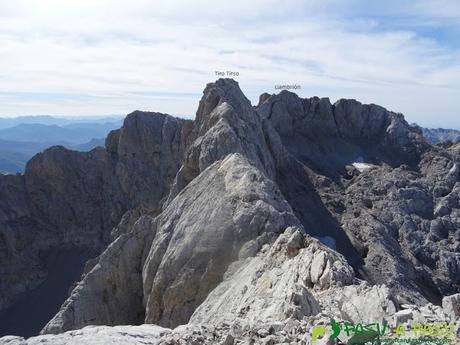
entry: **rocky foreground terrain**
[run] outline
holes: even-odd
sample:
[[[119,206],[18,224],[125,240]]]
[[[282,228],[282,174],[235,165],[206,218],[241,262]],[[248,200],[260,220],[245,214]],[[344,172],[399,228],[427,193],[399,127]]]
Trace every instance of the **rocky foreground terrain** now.
[[[3,344],[311,344],[310,330],[317,324],[329,325],[330,320],[367,323],[387,321],[391,325],[405,321],[454,323],[460,321],[460,144],[430,145],[418,128],[408,125],[403,116],[376,105],[365,105],[353,100],[340,100],[332,105],[328,98],[306,98],[284,91],[276,95],[262,94],[258,105],[253,107],[233,80],[221,79],[206,86],[194,121],[178,119],[168,115],[137,111],[127,116],[121,129],[111,132],[103,148],[84,153],[53,146],[28,162],[25,174],[0,176],[0,306],[2,321]],[[314,344],[334,344],[325,337]]]

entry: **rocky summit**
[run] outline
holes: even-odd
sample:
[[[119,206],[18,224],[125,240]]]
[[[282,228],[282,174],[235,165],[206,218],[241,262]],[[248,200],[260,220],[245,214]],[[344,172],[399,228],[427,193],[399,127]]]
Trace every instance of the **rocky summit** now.
[[[23,175],[0,175],[0,320],[1,344],[319,344],[358,343],[352,334],[341,332],[336,340],[323,335],[312,340],[312,330],[319,325],[330,325],[331,319],[340,324],[383,323],[392,329],[402,322],[457,324],[460,320],[460,149],[458,142],[434,146],[426,140],[419,127],[408,125],[403,116],[379,106],[341,99],[332,105],[328,98],[301,98],[287,90],[275,95],[262,94],[258,105],[253,107],[233,79],[220,79],[206,86],[194,121],[175,118],[165,114],[135,111],[127,116],[121,129],[110,132],[104,147],[84,153],[53,146],[30,160]],[[459,337],[458,327],[449,336]]]

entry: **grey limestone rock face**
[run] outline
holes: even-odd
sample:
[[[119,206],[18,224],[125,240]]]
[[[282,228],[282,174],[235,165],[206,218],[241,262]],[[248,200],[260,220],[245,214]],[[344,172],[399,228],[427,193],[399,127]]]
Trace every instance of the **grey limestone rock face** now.
[[[91,249],[92,260],[87,263],[82,277],[58,312],[35,339],[1,338],[0,343],[32,344],[42,342],[53,344],[97,338],[129,343],[136,337],[147,343],[234,344],[246,341],[255,344],[310,343],[309,332],[315,324],[336,321],[458,320],[458,294],[460,287],[460,144],[430,145],[416,127],[408,125],[403,116],[376,105],[366,105],[354,100],[340,100],[332,105],[328,98],[301,98],[290,92],[261,96],[257,107],[253,107],[233,80],[221,79],[205,88],[194,121],[176,119],[164,114],[135,112],[127,116],[123,127],[107,136],[106,147],[83,154],[57,148],[50,149],[30,161],[24,176],[0,176],[0,222],[0,256],[15,268],[0,267],[7,280],[0,282],[0,307],[8,305],[19,291],[26,291],[46,278],[47,268],[32,265],[41,249],[70,244]],[[144,323],[158,326],[125,326]]]
[[[432,304],[421,306],[404,304],[396,313],[387,286],[370,286],[364,283],[357,285],[351,285],[320,291],[315,297],[320,304],[321,312],[311,316],[305,315],[299,320],[295,318],[289,318],[280,323],[270,319],[262,325],[258,324],[245,317],[240,317],[230,323],[219,323],[215,321],[211,323],[191,323],[171,329],[147,324],[136,326],[87,326],[79,330],[69,331],[55,335],[42,335],[25,339],[21,337],[11,336],[0,338],[0,344],[19,345],[48,344],[52,345],[71,344],[185,344],[189,345],[208,344],[314,344],[331,344],[328,336],[312,341],[310,333],[312,327],[320,324],[328,325],[332,317],[338,322],[360,322],[364,318],[373,318],[373,322],[387,322],[389,328],[395,328],[399,322],[431,323],[443,322],[454,324],[460,320],[458,317],[453,318],[448,314],[449,310]],[[458,340],[460,333],[459,329],[454,329],[448,341],[454,342]],[[346,343],[350,341],[351,336],[341,332],[339,338]],[[372,310],[365,306],[373,306]],[[263,294],[257,296],[263,298]]]
[[[364,105],[354,100],[340,100],[333,105],[325,98],[300,99],[297,95],[285,91],[267,98],[256,108],[262,117],[267,119],[278,133],[284,146],[297,159],[297,164],[283,164],[290,167],[277,182],[288,201],[308,232],[320,237],[325,235],[335,239],[336,249],[346,256],[360,276],[374,283],[385,283],[398,290],[403,301],[425,303],[429,300],[440,302],[442,296],[458,291],[458,262],[459,258],[457,236],[458,184],[458,151],[430,146],[417,129],[408,125],[401,114],[396,114],[376,105]],[[316,212],[308,212],[307,205],[316,205]],[[292,181],[302,180],[297,187]],[[325,206],[322,215],[318,206]],[[308,192],[317,196],[307,198]]]
[[[10,337],[4,337],[0,340],[3,344],[14,345],[44,344],[63,345],[79,345],[83,344],[94,345],[106,344],[127,345],[141,344],[156,345],[162,344],[161,338],[170,333],[172,331],[153,325],[142,325],[138,326],[118,326],[114,327],[104,326],[88,326],[80,330],[71,331],[57,335],[48,335],[33,337],[26,340],[20,337],[8,336]]]
[[[273,238],[287,227],[298,223],[287,202],[283,200],[277,187],[243,157],[237,153],[213,164],[189,184],[156,218],[146,217],[137,221],[132,231],[117,238],[101,256],[98,262],[77,287],[56,317],[44,329],[45,333],[76,329],[88,324],[112,324],[146,322],[171,327],[186,323],[195,309],[221,280],[228,266],[236,259],[255,254],[249,250],[241,250],[245,244],[258,238],[261,246],[265,238]],[[147,241],[143,236],[151,236]]]
[[[98,148],[86,153],[68,150],[62,147],[53,147],[37,155],[28,162],[24,175],[12,176],[0,176],[0,193],[2,197],[0,236],[2,278],[0,284],[0,318],[11,318],[7,315],[15,314],[15,303],[24,298],[24,294],[33,293],[41,284],[46,283],[52,266],[60,263],[49,263],[53,252],[60,251],[61,258],[72,262],[73,279],[77,279],[84,266],[80,261],[97,256],[110,242],[110,233],[125,212],[132,213],[135,208],[149,214],[157,212],[181,163],[191,126],[191,121],[177,119],[165,114],[135,112],[127,116],[122,128],[111,133],[107,138],[106,149]],[[84,257],[76,261],[70,256],[66,259],[66,254],[76,250]],[[47,319],[34,320],[35,327],[43,326]],[[59,288],[65,292],[73,281],[64,283]],[[44,291],[39,298],[48,298]]]
[[[169,200],[173,198],[196,176],[214,162],[232,153],[239,153],[243,155],[253,164],[270,178],[274,177],[274,160],[270,151],[273,151],[268,142],[271,137],[271,133],[264,131],[264,122],[241,91],[235,81],[227,79],[221,79],[214,83],[208,84],[203,94],[196,116],[194,132],[194,140],[189,147],[181,167],[171,188]],[[271,141],[276,143],[276,137]]]
[[[447,296],[443,298],[442,303],[442,307],[447,315],[453,319],[459,318],[460,316],[460,294],[454,294],[456,295]]]
[[[113,145],[110,137],[107,141],[107,150],[113,153],[115,160],[113,168],[122,189],[130,204],[128,208],[142,206],[156,211],[160,208],[162,199],[169,193],[169,187],[181,164],[188,143],[191,137],[192,121],[175,118],[167,114],[155,113],[148,113],[137,111],[127,116],[121,129],[111,135],[119,138]]]
[[[457,229],[455,225],[449,225],[457,221],[458,204],[456,200],[458,194],[456,164],[455,159],[439,156],[433,159],[433,152],[429,151],[423,155],[417,170],[413,170],[402,167],[392,169],[388,167],[379,167],[364,172],[350,181],[346,189],[345,209],[340,218],[344,229],[355,238],[355,242],[362,246],[366,270],[375,277],[374,281],[399,288],[404,287],[409,291],[419,291],[425,298],[439,303],[442,296],[454,293],[458,290],[458,256]],[[423,297],[419,295],[412,298],[413,303],[416,299],[423,301]],[[445,191],[440,195],[439,189]]]
[[[141,324],[144,320],[144,310],[142,302],[142,264],[145,254],[144,249],[151,240],[153,234],[146,230],[151,228],[152,219],[146,216],[139,219],[131,231],[116,238],[98,259],[96,263],[73,290],[71,295],[63,305],[58,313],[43,329],[42,333],[60,333],[64,331],[81,328],[87,325]]]
[[[289,225],[297,225],[298,221],[293,214],[288,203],[284,200],[275,184],[266,177],[239,154],[233,154],[213,164],[195,179],[167,206],[158,218],[158,228],[143,269],[144,294],[146,301],[146,322],[172,327],[186,322],[195,309],[221,280],[228,266],[239,257],[242,246],[249,241],[263,235],[274,236],[280,233]]]
[[[415,164],[420,156],[430,145],[416,129],[408,125],[401,114],[391,112],[382,107],[373,104],[367,105],[354,100],[339,100],[335,104],[331,104],[328,98],[321,98],[316,97],[301,99],[295,94],[288,91],[282,91],[279,95],[273,95],[256,109],[262,118],[268,119],[273,128],[278,132],[285,147],[298,159],[328,176],[333,176],[342,171],[345,165],[354,162],[359,157],[368,161],[382,161],[393,166],[401,164]]]
[[[317,240],[305,235],[294,227],[290,227],[273,242],[265,244],[257,256],[238,260],[228,269],[223,280],[209,295],[193,314],[190,323],[216,325],[224,323],[244,325],[249,324],[252,328],[263,327],[269,328],[271,324],[277,325],[290,318],[301,321],[303,317],[318,314],[321,310],[319,303],[313,293],[328,289],[335,286],[343,286],[352,284],[354,275],[352,269],[341,255],[321,245]]]

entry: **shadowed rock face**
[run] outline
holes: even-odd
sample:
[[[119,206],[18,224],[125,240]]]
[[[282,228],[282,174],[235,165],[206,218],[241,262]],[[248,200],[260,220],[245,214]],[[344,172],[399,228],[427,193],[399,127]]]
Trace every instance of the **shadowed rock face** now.
[[[1,329],[4,334],[20,334],[27,337],[35,335],[39,333],[45,323],[50,319],[58,312],[63,300],[67,298],[69,291],[69,287],[73,285],[81,276],[85,261],[97,254],[90,251],[86,248],[66,247],[64,246],[58,249],[51,249],[47,251],[41,252],[39,256],[43,263],[43,268],[46,269],[47,275],[44,280],[37,288],[24,292],[18,296],[17,301],[8,308],[6,308],[0,318]],[[23,325],[25,320],[27,321],[27,326]]]
[[[343,173],[346,165],[355,162],[359,157],[367,162],[385,163],[392,166],[397,166],[402,164],[417,165],[421,155],[430,146],[423,138],[418,130],[409,126],[401,114],[391,112],[377,105],[366,105],[354,100],[339,100],[335,104],[331,104],[328,98],[319,98],[301,99],[295,94],[284,90],[280,94],[265,98],[264,102],[258,106],[258,111],[261,116],[267,119],[280,136],[285,147],[299,160],[324,175],[334,178]]]
[[[40,253],[71,246],[79,249],[83,260],[67,268],[81,274],[85,260],[98,255],[110,242],[110,233],[126,211],[130,211],[126,218],[137,209],[155,214],[160,206],[160,201],[169,191],[168,186],[176,174],[183,156],[192,121],[177,119],[164,114],[135,112],[126,117],[122,128],[111,133],[107,139],[106,149],[97,148],[87,153],[71,151],[61,147],[53,147],[29,160],[24,175],[0,176],[0,219],[1,223],[0,234],[1,261],[0,270],[0,313],[7,317],[5,308],[10,307],[8,314],[14,309],[14,303],[20,303],[16,297],[35,289],[46,283],[48,269]],[[49,320],[47,316],[40,321],[42,326]],[[46,291],[40,298],[45,298],[53,291]],[[66,291],[74,281],[68,281]],[[54,309],[64,301],[60,299]],[[28,315],[23,315],[25,324]]]
[[[267,98],[258,108],[259,113],[268,119],[278,133],[284,145],[304,171],[290,167],[278,183],[283,193],[306,227],[316,236],[326,235],[336,239],[337,249],[346,256],[351,264],[355,263],[354,249],[360,252],[362,267],[353,265],[361,275],[373,283],[385,283],[399,290],[417,291],[430,300],[439,302],[442,296],[459,290],[459,280],[450,274],[458,271],[459,230],[456,226],[457,209],[442,206],[448,204],[457,206],[458,162],[458,149],[454,146],[445,150],[430,146],[422,136],[419,129],[409,126],[400,114],[396,114],[376,105],[365,105],[353,100],[340,100],[332,106],[327,99],[301,99],[289,92],[284,92]],[[364,162],[365,167],[361,172],[351,166],[355,162]],[[320,196],[312,202],[306,189],[315,191]],[[307,205],[316,205],[316,212],[309,211]],[[441,273],[451,275],[448,279],[439,279]],[[309,186],[308,175],[313,186]],[[345,233],[349,241],[343,238]]]
[[[221,79],[206,86],[195,121],[180,120],[164,114],[135,112],[127,117],[123,127],[108,136],[105,148],[84,154],[53,147],[30,161],[25,176],[5,176],[0,178],[0,193],[7,195],[1,201],[1,255],[15,265],[16,270],[0,267],[10,278],[1,286],[3,307],[12,302],[16,293],[32,289],[46,276],[46,270],[40,267],[37,248],[52,248],[68,244],[103,252],[98,258],[87,263],[83,277],[56,315],[43,329],[43,333],[58,333],[91,325],[112,325],[150,323],[172,328],[187,323],[230,324],[235,321],[242,327],[313,317],[325,308],[332,313],[341,313],[331,301],[346,292],[352,301],[344,318],[353,318],[361,299],[360,293],[376,303],[377,315],[391,315],[403,303],[422,304],[459,291],[460,263],[459,147],[433,147],[402,116],[375,105],[364,105],[354,100],[341,100],[332,105],[328,99],[301,99],[292,93],[282,91],[279,95],[263,95],[258,106],[253,108],[234,80]],[[368,282],[357,288],[358,278]],[[371,284],[387,284],[384,289]]]

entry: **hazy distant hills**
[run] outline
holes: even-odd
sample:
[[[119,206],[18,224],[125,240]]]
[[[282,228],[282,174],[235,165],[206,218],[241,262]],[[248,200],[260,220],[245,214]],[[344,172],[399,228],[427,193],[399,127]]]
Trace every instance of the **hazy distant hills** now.
[[[62,126],[55,125],[33,124],[21,124],[13,127],[0,130],[0,139],[25,142],[58,142],[62,141],[76,144],[87,142],[95,138],[102,138],[106,136],[109,131],[119,128],[121,124],[118,122],[111,122],[107,123],[88,123],[70,124]]]
[[[0,129],[10,128],[18,125],[25,124],[32,124],[53,125],[62,126],[71,124],[92,123],[98,123],[121,122],[123,117],[118,115],[106,116],[69,117],[56,117],[48,115],[26,115],[28,116],[8,117],[0,117]]]
[[[59,118],[46,115],[38,115],[36,116],[23,116],[11,118],[0,118],[0,129],[10,128],[18,125],[25,124],[35,124],[56,125],[60,125],[69,123],[63,118]]]
[[[103,146],[105,138],[111,130],[119,128],[122,124],[123,118],[121,117],[77,118],[64,118],[48,116],[25,116],[14,118],[0,118],[0,172],[10,173],[23,172],[26,162],[37,153],[51,146],[57,145],[61,145],[73,150],[84,151],[88,151],[97,146]]]
[[[0,140],[0,170],[3,172],[22,172],[27,161],[29,159],[35,154],[52,145],[51,143],[21,142],[4,140]]]

